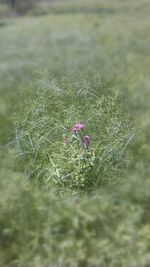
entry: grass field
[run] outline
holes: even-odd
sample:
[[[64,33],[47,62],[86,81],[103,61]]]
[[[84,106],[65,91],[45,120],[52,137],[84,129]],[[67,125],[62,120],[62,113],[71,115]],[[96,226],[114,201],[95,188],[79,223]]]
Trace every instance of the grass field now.
[[[150,263],[150,193],[149,189],[150,183],[150,111],[149,107],[150,99],[150,77],[149,73],[150,65],[149,49],[150,37],[150,6],[149,1],[125,1],[117,0],[95,1],[61,1],[49,3],[44,3],[31,10],[23,17],[12,16],[8,17],[6,7],[0,7],[0,152],[0,266],[5,267],[39,267],[55,266],[82,267],[148,267]],[[91,136],[91,144],[90,148],[78,146],[82,137],[72,135],[70,130],[73,125],[81,122],[86,124],[87,130],[85,134]],[[71,138],[71,145],[64,142],[67,137]]]

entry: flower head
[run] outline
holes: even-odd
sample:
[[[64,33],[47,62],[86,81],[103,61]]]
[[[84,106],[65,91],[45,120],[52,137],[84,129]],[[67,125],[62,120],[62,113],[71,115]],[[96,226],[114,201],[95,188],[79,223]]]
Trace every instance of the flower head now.
[[[83,139],[83,143],[86,148],[90,146],[91,142],[91,138],[87,135],[88,136],[84,136]]]
[[[79,123],[77,124],[76,124],[71,128],[73,129],[71,129],[73,133],[76,133],[82,129],[85,129],[85,124]]]

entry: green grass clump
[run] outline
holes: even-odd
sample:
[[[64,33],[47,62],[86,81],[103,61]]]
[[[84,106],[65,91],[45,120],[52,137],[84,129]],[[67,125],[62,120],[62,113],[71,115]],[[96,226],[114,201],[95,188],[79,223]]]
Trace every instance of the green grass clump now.
[[[27,107],[24,112],[25,113],[16,131],[16,141],[18,145],[18,157],[27,178],[44,186],[53,190],[56,188],[63,191],[70,189],[74,191],[82,190],[87,191],[104,185],[113,183],[117,178],[119,173],[124,170],[127,163],[125,159],[127,148],[133,136],[129,127],[128,120],[121,107],[121,97],[102,87],[101,83],[97,81],[93,84],[93,88],[86,88],[82,85],[71,85],[64,83],[61,89],[55,84],[49,84],[47,89],[43,91],[39,89],[39,92],[33,101]],[[74,124],[83,122],[86,126],[86,129],[76,135],[71,133],[71,129]],[[88,133],[92,140],[89,147],[83,147],[82,140]],[[73,140],[67,145],[65,141],[70,135]]]

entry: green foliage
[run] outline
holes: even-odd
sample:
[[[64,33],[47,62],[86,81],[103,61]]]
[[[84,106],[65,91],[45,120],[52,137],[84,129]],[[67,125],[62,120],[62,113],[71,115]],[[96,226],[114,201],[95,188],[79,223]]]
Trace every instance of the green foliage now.
[[[150,97],[149,88],[150,80],[149,71],[150,67],[149,46],[150,38],[149,19],[150,9],[149,0],[137,1],[112,1],[78,1],[56,2],[49,5],[42,2],[42,7],[38,6],[39,10],[46,10],[47,16],[43,17],[6,18],[0,21],[0,144],[0,266],[15,267],[59,266],[66,267],[109,267],[150,266],[150,195],[149,191],[150,185],[150,151],[149,144],[150,136],[149,109]],[[45,172],[49,178],[53,167],[47,155],[51,156],[59,166],[59,170],[66,171],[67,162],[72,156],[76,159],[80,150],[77,142],[72,141],[77,153],[73,154],[70,146],[64,144],[65,138],[72,137],[71,128],[74,124],[79,122],[86,123],[86,135],[91,136],[91,146],[87,153],[95,152],[95,157],[92,162],[94,166],[93,170],[89,168],[89,158],[85,160],[90,178],[90,173],[97,168],[102,154],[110,143],[113,149],[110,157],[102,170],[103,174],[98,173],[100,187],[93,188],[92,193],[84,194],[69,194],[75,189],[70,187],[71,183],[67,182],[67,192],[64,192],[63,183],[53,187],[51,181],[45,185]],[[16,119],[19,127],[16,132],[16,140],[21,141],[21,153],[19,157],[20,162],[15,169],[16,163],[16,146],[13,142],[13,135],[16,128]],[[130,128],[130,119],[132,127],[137,129],[136,138],[133,143],[133,134]],[[119,155],[120,151],[124,151],[121,161],[116,160],[113,156]],[[125,97],[120,99],[118,95],[118,89]],[[43,177],[35,167],[40,168],[44,173]],[[34,179],[25,179],[32,172]],[[36,178],[35,171],[39,174],[40,179]],[[30,137],[33,144],[33,151],[31,148]],[[82,164],[78,171],[84,169]],[[30,154],[24,154],[29,149]],[[37,181],[41,186],[36,187]],[[108,83],[103,85],[104,79]],[[56,188],[59,194],[55,194]]]
[[[143,223],[144,214],[143,211],[150,198],[149,192],[144,197],[143,192],[139,193],[139,190],[134,183],[128,187],[128,182],[123,184],[119,187],[107,189],[107,192],[101,191],[95,192],[94,196],[89,197],[75,198],[64,197],[58,200],[53,195],[35,188],[31,188],[30,186],[25,184],[19,178],[14,178],[10,175],[4,179],[12,178],[10,183],[9,181],[9,186],[5,187],[1,196],[0,209],[0,225],[1,229],[0,234],[0,266],[8,265],[13,266],[59,266],[92,266],[97,267],[103,265],[109,267],[124,267],[132,265],[135,266],[139,265],[144,266],[144,263],[148,263],[149,255],[150,228],[148,223]],[[138,203],[139,196],[142,197]]]
[[[87,90],[78,88],[73,86],[69,91],[66,84],[63,85],[65,89],[59,90],[53,84],[49,85],[47,90],[43,92],[40,90],[35,100],[28,105],[16,131],[16,141],[18,145],[18,158],[22,163],[23,169],[26,173],[27,177],[33,181],[37,181],[43,186],[61,189],[65,191],[69,188],[75,190],[92,190],[105,184],[114,182],[120,171],[126,166],[125,159],[126,149],[133,137],[130,132],[126,116],[121,108],[121,97],[114,95],[105,88],[101,88],[97,80],[91,89]],[[88,133],[92,139],[92,147],[87,149],[83,148],[81,142],[83,135],[81,132],[73,136],[73,140],[70,144],[66,145],[65,140],[70,132],[73,125],[80,122],[86,123]]]
[[[3,4],[0,3],[0,19],[5,17],[9,15],[10,15],[10,11],[7,5]],[[0,20],[0,27],[2,27],[2,23]]]
[[[16,0],[15,3],[14,7],[17,13],[20,14],[24,14],[29,10],[33,8],[35,4],[35,1],[31,0]]]

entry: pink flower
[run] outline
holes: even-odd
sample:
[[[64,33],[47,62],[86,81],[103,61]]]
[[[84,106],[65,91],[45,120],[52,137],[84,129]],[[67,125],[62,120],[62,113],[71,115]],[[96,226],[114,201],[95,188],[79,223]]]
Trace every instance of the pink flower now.
[[[87,135],[88,136],[84,136],[83,139],[83,143],[86,148],[90,146],[91,142],[91,138]]]
[[[73,133],[77,133],[79,130],[84,129],[85,129],[85,124],[79,123],[80,124],[76,124],[71,128],[73,129],[71,129]]]

